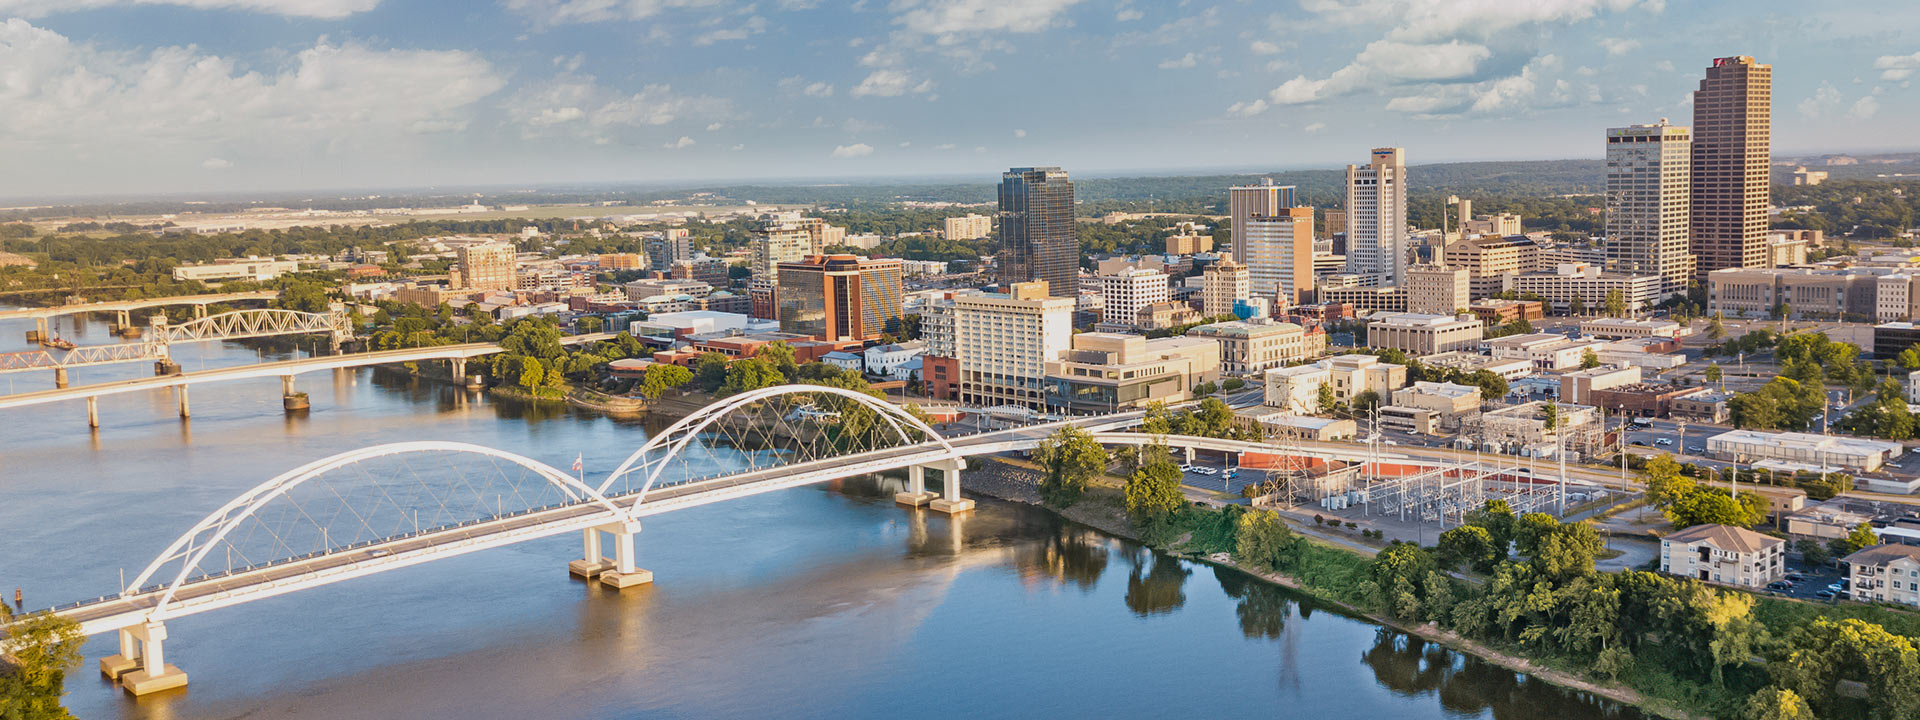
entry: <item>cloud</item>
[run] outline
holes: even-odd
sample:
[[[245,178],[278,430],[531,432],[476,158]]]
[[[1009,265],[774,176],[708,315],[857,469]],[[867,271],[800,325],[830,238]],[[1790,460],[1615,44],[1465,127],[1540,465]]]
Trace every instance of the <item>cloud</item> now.
[[[374,9],[381,0],[0,0],[0,16],[15,16],[25,18],[35,18],[61,13],[96,9],[122,5],[167,5],[193,9],[247,11],[298,17],[337,19]]]
[[[1303,128],[1304,132],[1309,133],[1317,133],[1325,128],[1327,125],[1323,122],[1315,122],[1310,124],[1309,124]]]
[[[1847,118],[1858,120],[1870,119],[1877,114],[1879,107],[1878,99],[1873,95],[1868,95],[1862,97],[1851,106],[1847,113]]]
[[[1486,46],[1456,40],[1438,44],[1412,44],[1380,39],[1371,43],[1348,65],[1319,80],[1299,75],[1269,92],[1269,100],[1276,104],[1300,104],[1343,95],[1374,85],[1411,81],[1453,80],[1471,77],[1492,53]]]
[[[931,80],[921,80],[916,83],[914,77],[904,69],[884,68],[872,72],[849,92],[854,97],[878,96],[883,97],[896,97],[910,92],[917,93],[927,93],[933,88]]]
[[[507,9],[524,15],[544,25],[557,25],[625,20],[645,20],[673,11],[687,10],[712,12],[723,9],[725,0],[506,0],[501,4]]]
[[[688,136],[682,136],[676,140],[664,144],[663,147],[667,149],[683,149],[696,145],[696,141],[692,138]]]
[[[791,76],[781,80],[776,84],[783,92],[817,98],[825,98],[833,96],[836,89],[834,85],[826,82],[808,82],[803,76]]]
[[[167,147],[256,144],[282,149],[310,142],[335,153],[363,145],[408,145],[408,136],[463,130],[478,102],[502,88],[505,80],[479,55],[462,51],[381,50],[354,43],[333,44],[323,40],[274,64],[247,70],[234,60],[188,47],[159,47],[143,54],[99,49],[16,18],[0,23],[0,94],[0,150],[15,144],[84,146],[104,153],[132,147],[147,155]]]
[[[1517,74],[1471,83],[1430,83],[1411,93],[1392,98],[1385,109],[1427,117],[1448,117],[1464,115],[1508,114],[1534,107],[1564,106],[1572,101],[1564,82],[1553,83],[1554,90],[1548,98],[1537,97],[1544,71],[1561,66],[1558,56],[1544,55],[1525,65]]]
[[[835,88],[832,84],[821,82],[814,82],[805,87],[802,91],[803,94],[810,97],[823,98],[831,97],[834,93]]]
[[[768,24],[764,16],[754,15],[749,17],[739,25],[734,27],[713,29],[696,35],[692,43],[696,46],[708,46],[725,41],[736,41],[745,40],[750,36],[764,33]]]
[[[1828,110],[1838,107],[1843,101],[1842,95],[1838,89],[1824,82],[1811,96],[1803,100],[1795,106],[1803,116],[1809,118],[1817,118],[1826,114]]]
[[[834,158],[852,158],[868,156],[874,152],[874,148],[867,144],[863,143],[856,143],[849,145],[844,145],[836,146],[830,155]]]
[[[233,167],[231,162],[222,158],[215,157],[204,160],[199,164],[202,168],[210,170],[223,170]]]
[[[1230,115],[1242,117],[1249,117],[1261,114],[1268,108],[1268,103],[1260,98],[1245,102],[1237,102],[1229,106],[1228,111]]]
[[[1140,19],[1144,17],[1144,13],[1136,9],[1130,8],[1125,8],[1116,13],[1116,21],[1121,22],[1128,22]]]
[[[548,81],[530,84],[507,103],[509,119],[524,125],[527,135],[536,135],[559,128],[570,128],[570,132],[602,137],[610,130],[625,127],[665,126],[688,119],[710,128],[732,119],[732,102],[724,98],[700,95],[682,95],[666,84],[646,85],[637,93],[628,94],[604,87],[593,76],[563,74]]]
[[[1023,138],[1027,137],[1027,131],[1023,129],[1016,129],[1012,132],[1016,138]]]
[[[1899,56],[1892,55],[1878,57],[1873,64],[1874,68],[1882,71],[1881,76],[1883,80],[1895,81],[1905,79],[1913,74],[1920,66],[1920,51],[1911,55]]]
[[[1302,0],[1301,8],[1335,24],[1392,25],[1388,38],[1416,42],[1466,36],[1491,39],[1508,30],[1536,24],[1578,22],[1592,18],[1602,11],[1623,11],[1638,5],[1655,8],[1657,0],[1642,3],[1637,0],[1535,0],[1528,2],[1488,2],[1484,0]]]
[[[1277,44],[1262,40],[1251,42],[1250,49],[1253,53],[1260,55],[1270,55],[1280,53],[1281,47]]]
[[[724,128],[725,127],[724,123],[718,122],[714,122],[708,124],[705,128],[706,131],[711,132],[715,132]]]
[[[1639,47],[1641,43],[1637,40],[1624,38],[1603,38],[1598,42],[1608,55],[1613,56],[1623,55]]]
[[[953,143],[943,143],[936,146],[936,150],[954,150],[957,146]]]
[[[1189,52],[1182,57],[1164,60],[1157,65],[1161,69],[1187,69],[1197,67],[1198,59],[1195,53]]]
[[[895,0],[893,8],[905,11],[895,17],[895,22],[910,32],[938,36],[983,32],[1035,33],[1050,28],[1060,21],[1060,15],[1068,8],[1081,0]]]

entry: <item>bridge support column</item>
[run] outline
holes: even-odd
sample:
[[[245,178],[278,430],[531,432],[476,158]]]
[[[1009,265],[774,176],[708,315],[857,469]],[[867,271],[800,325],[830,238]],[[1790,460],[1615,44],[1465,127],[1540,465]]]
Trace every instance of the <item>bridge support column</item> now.
[[[1195,464],[1196,456],[1196,452],[1193,446],[1190,445],[1184,449],[1185,453],[1185,463],[1189,465]]]
[[[203,303],[198,303],[193,306],[194,317],[197,319],[201,319],[207,317],[207,305]]]
[[[282,375],[283,389],[283,409],[289,413],[296,413],[310,409],[310,399],[307,394],[295,391],[294,375]]]
[[[97,396],[90,396],[86,398],[87,406],[88,423],[89,427],[95,429],[99,428],[98,412],[97,407]]]
[[[115,313],[115,321],[114,323],[116,330],[123,330],[131,326],[130,312],[126,310],[117,310]]]
[[[454,357],[449,359],[452,379],[463,384],[467,382],[466,367],[466,359],[461,357]]]
[[[602,548],[602,529],[597,527],[583,530],[584,550],[583,559],[572,561],[568,566],[570,574],[588,579],[592,579],[613,568],[615,563],[605,559]]]
[[[45,317],[37,317],[35,320],[35,330],[27,333],[26,340],[29,342],[43,342],[49,338],[49,320]]]
[[[931,502],[929,506],[932,510],[950,515],[971,511],[975,506],[975,501],[961,497],[960,488],[960,479],[961,471],[965,466],[965,461],[961,459],[955,459],[944,462],[939,468],[943,473],[942,497]]]
[[[179,416],[184,419],[190,417],[189,390],[189,385],[182,384],[177,387]]]
[[[68,388],[69,383],[68,370],[62,366],[55,369],[55,375],[56,387],[60,389]]]
[[[613,568],[602,573],[599,577],[600,582],[605,585],[621,589],[637,585],[648,584],[653,581],[653,572],[635,567],[635,546],[634,537],[640,530],[640,524],[636,521],[602,526],[602,529],[612,533],[615,544],[615,559]]]
[[[926,505],[937,497],[935,493],[927,491],[925,487],[925,467],[915,465],[908,468],[908,481],[906,491],[896,493],[895,498],[896,503],[914,507],[920,507]]]
[[[179,363],[172,361],[169,357],[156,360],[154,364],[155,376],[165,376],[178,374],[182,371]]]
[[[119,680],[126,691],[137,696],[185,686],[189,680],[187,674],[165,661],[163,642],[167,636],[164,626],[161,622],[149,622],[144,625],[132,627],[123,632],[137,642],[138,648],[137,660],[138,668],[120,676]],[[106,667],[106,661],[102,660],[103,672]],[[127,641],[128,637],[122,637],[123,644]]]

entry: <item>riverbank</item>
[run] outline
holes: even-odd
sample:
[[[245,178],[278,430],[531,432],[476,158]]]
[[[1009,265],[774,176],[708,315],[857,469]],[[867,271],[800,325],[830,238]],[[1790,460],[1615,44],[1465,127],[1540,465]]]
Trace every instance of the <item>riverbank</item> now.
[[[1430,623],[1413,625],[1373,613],[1291,576],[1243,566],[1226,553],[1181,556],[1187,559],[1230,569],[1309,596],[1353,616],[1424,639],[1558,686],[1591,694],[1673,720],[1707,720],[1700,716],[1658,701],[1626,686],[1597,682],[1582,675],[1543,665],[1536,661],[1461,636]],[[1091,488],[1081,502],[1063,510],[1043,504],[1037,488],[1042,474],[1036,464],[1001,458],[987,458],[970,468],[962,483],[965,490],[1001,500],[1041,507],[1063,518],[1133,542],[1143,542],[1116,501],[1119,492],[1111,477]],[[1371,556],[1352,547],[1325,541],[1294,528],[1307,542],[1370,563]]]

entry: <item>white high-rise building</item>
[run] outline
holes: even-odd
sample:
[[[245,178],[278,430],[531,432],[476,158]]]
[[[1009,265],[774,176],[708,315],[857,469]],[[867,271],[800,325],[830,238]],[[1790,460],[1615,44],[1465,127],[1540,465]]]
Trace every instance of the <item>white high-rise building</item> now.
[[[1606,144],[1607,182],[1605,200],[1606,260],[1614,271],[1635,275],[1659,275],[1663,280],[1662,297],[1684,291],[1694,273],[1695,261],[1691,249],[1691,143],[1689,127],[1669,125],[1664,119],[1659,123],[1607,129]]]
[[[1270,178],[1262,178],[1259,185],[1229,187],[1229,217],[1233,260],[1250,266],[1247,245],[1240,240],[1253,217],[1272,217],[1295,205],[1295,186],[1276,186]]]
[[[1106,323],[1132,325],[1136,324],[1139,310],[1147,305],[1169,301],[1171,293],[1167,275],[1157,270],[1138,268],[1127,268],[1118,272],[1101,277],[1101,293],[1103,301],[1102,321]]]
[[[943,238],[950,240],[971,240],[984,238],[990,235],[992,231],[992,217],[970,213],[968,215],[957,217],[952,217],[944,219]]]
[[[1012,403],[1036,409],[1045,409],[1045,365],[1071,346],[1074,297],[1051,297],[1045,283],[1017,283],[1005,294],[956,295],[953,299],[953,353],[957,361],[958,376],[953,398],[964,404],[985,407]]]
[[[1348,165],[1346,174],[1347,272],[1375,277],[1379,285],[1398,285],[1404,282],[1408,262],[1407,189],[1404,148],[1373,148],[1369,165],[1363,166]]]
[[[1203,275],[1202,294],[1202,305],[1203,315],[1210,318],[1232,313],[1235,300],[1251,298],[1250,276],[1248,267],[1231,259],[1224,259],[1206,268]]]
[[[1276,307],[1285,308],[1299,304],[1302,294],[1314,289],[1313,260],[1313,209],[1305,207],[1277,208],[1272,214],[1257,214],[1247,218],[1242,230],[1236,230],[1235,249],[1244,249],[1253,294],[1273,300]]]

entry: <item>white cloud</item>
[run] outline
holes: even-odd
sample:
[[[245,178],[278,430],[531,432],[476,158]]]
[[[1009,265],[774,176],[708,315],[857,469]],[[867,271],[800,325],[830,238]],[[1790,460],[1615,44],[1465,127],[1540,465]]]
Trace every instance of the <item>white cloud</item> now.
[[[379,4],[381,0],[0,0],[0,16],[16,16],[26,18],[34,18],[61,13],[124,5],[166,5],[196,9],[249,11],[290,16],[330,19],[336,19],[371,10]]]
[[[1410,41],[1421,41],[1464,36],[1492,38],[1507,30],[1535,24],[1578,22],[1592,18],[1602,11],[1622,11],[1642,3],[1652,10],[1657,3],[1634,0],[1534,0],[1527,2],[1489,2],[1485,0],[1302,0],[1302,8],[1336,24],[1392,24],[1388,38]]]
[[[1673,62],[1669,60],[1662,60],[1655,63],[1652,67],[1656,70],[1662,72],[1672,72],[1675,70],[1675,66]]]
[[[1490,57],[1492,53],[1486,46],[1458,41],[1434,44],[1412,44],[1380,39],[1371,43],[1349,64],[1321,80],[1299,75],[1271,91],[1268,98],[1275,104],[1301,104],[1347,94],[1377,84],[1407,81],[1435,81],[1467,78],[1476,72],[1481,62]]]
[[[917,93],[927,93],[933,88],[931,80],[922,80],[916,83],[914,78],[908,71],[891,68],[883,68],[872,72],[858,85],[849,92],[854,97],[876,96],[883,97],[896,97],[910,92]]]
[[[0,123],[0,149],[15,144],[83,146],[105,152],[136,146],[143,155],[178,146],[259,144],[282,149],[308,142],[334,153],[365,145],[405,146],[410,135],[464,130],[477,102],[499,90],[505,82],[483,57],[464,51],[379,50],[352,43],[335,45],[324,40],[273,65],[247,71],[231,58],[206,54],[194,47],[161,47],[143,54],[98,49],[16,18],[0,24]]]
[[[1253,53],[1260,55],[1267,55],[1276,54],[1281,51],[1281,47],[1274,43],[1262,40],[1251,42],[1250,49]]]
[[[803,94],[810,97],[824,98],[833,96],[835,89],[833,85],[825,82],[815,82],[810,84],[802,90]]]
[[[903,148],[908,148],[912,145],[911,141],[903,141],[898,143],[898,147]]]
[[[1892,55],[1878,57],[1874,63],[1874,69],[1882,70],[1881,79],[1890,81],[1902,80],[1912,75],[1916,70],[1920,70],[1920,51],[1911,55],[1899,56]]]
[[[1598,42],[1608,55],[1615,56],[1623,55],[1639,47],[1641,43],[1637,40],[1626,38],[1603,38]]]
[[[1116,12],[1116,20],[1120,22],[1128,22],[1140,19],[1144,17],[1144,13],[1136,9],[1130,8],[1126,8]]]
[[[1826,115],[1828,111],[1837,107],[1843,102],[1842,93],[1830,84],[1823,83],[1812,96],[1803,100],[1795,106],[1803,116],[1809,118],[1816,118]]]
[[[686,136],[681,136],[678,140],[672,141],[664,144],[663,147],[667,149],[682,149],[694,146],[696,142],[693,138]]]
[[[852,158],[868,156],[874,153],[874,149],[870,145],[863,143],[856,143],[849,145],[844,145],[836,146],[830,155],[834,158]]]
[[[1182,57],[1164,60],[1157,65],[1161,69],[1187,69],[1197,67],[1198,59],[1195,53],[1189,52]]]
[[[695,36],[692,44],[696,46],[708,46],[720,42],[745,40],[750,36],[764,33],[768,23],[763,16],[754,15],[749,17],[738,26],[709,30]]]
[[[1033,33],[1052,27],[1066,9],[1081,0],[894,0],[893,9],[904,11],[895,18],[895,22],[911,32],[939,36],[979,32]]]
[[[640,20],[652,18],[670,11],[684,10],[719,11],[725,4],[724,0],[504,0],[503,5],[506,9],[521,13],[542,24],[555,25],[623,20]]]
[[[601,136],[611,129],[623,127],[663,126],[691,119],[712,131],[731,119],[732,105],[728,99],[710,96],[679,94],[666,84],[646,85],[637,93],[627,94],[602,86],[593,76],[563,74],[550,81],[535,84],[517,94],[507,105],[509,118],[526,126],[529,135],[558,127],[569,127],[574,132]]]
[[[936,150],[954,150],[957,146],[953,143],[944,143],[936,146]]]
[[[718,122],[713,122],[706,126],[705,130],[709,132],[714,132],[722,129],[725,127],[724,123]]]
[[[1228,113],[1234,116],[1249,117],[1261,114],[1268,108],[1268,103],[1262,99],[1256,99],[1251,101],[1237,102],[1229,106]]]
[[[564,124],[583,118],[586,114],[582,109],[572,106],[554,108],[541,108],[539,112],[526,120],[528,124],[540,127]]]
[[[1309,124],[1303,128],[1306,133],[1317,133],[1325,128],[1326,124],[1323,122],[1316,122]]]
[[[731,151],[743,151],[745,148],[744,144],[735,144],[728,149]]]
[[[232,163],[222,158],[215,157],[204,160],[200,164],[202,168],[210,170],[224,170],[232,167]]]
[[[1013,131],[1016,138],[1023,138],[1027,137],[1027,131],[1023,129],[1016,129]]]
[[[1847,118],[1858,120],[1870,119],[1877,114],[1879,107],[1878,99],[1873,95],[1866,95],[1861,98],[1850,107],[1847,113]]]

